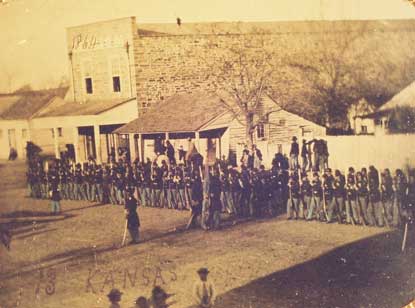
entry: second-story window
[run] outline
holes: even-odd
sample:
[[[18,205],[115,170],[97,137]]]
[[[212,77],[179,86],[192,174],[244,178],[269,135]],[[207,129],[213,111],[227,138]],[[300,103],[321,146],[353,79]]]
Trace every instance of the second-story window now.
[[[87,77],[86,79],[85,77],[85,85],[86,93],[88,94],[92,94],[93,92],[93,86],[92,79],[91,77]]]
[[[83,64],[83,73],[84,79],[85,85],[84,83],[85,91],[87,94],[91,94],[93,93],[93,89],[92,70],[92,66],[91,61],[85,61]]]
[[[112,81],[113,89],[112,87],[113,92],[121,92],[121,61],[120,57],[113,57],[111,60],[111,73]]]
[[[113,85],[113,91],[116,92],[121,92],[121,89],[120,76],[114,76],[112,77]]]

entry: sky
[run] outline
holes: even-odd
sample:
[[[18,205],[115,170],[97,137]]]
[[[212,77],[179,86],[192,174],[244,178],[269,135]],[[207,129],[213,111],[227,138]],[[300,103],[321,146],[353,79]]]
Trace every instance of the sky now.
[[[136,16],[138,23],[175,22],[177,16],[184,22],[236,21],[261,21],[339,19],[415,19],[415,8],[405,0],[244,0],[89,0],[0,0],[0,27],[2,31],[0,37],[0,92],[6,92],[20,87],[25,84],[29,84],[34,88],[42,88],[57,85],[63,76],[67,75],[68,63],[66,47],[66,28],[72,26],[104,20],[130,16]]]

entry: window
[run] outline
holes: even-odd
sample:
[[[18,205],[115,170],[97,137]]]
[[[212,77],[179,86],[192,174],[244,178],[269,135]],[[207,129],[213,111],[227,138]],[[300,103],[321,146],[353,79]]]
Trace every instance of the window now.
[[[85,84],[86,92],[87,94],[91,94],[93,93],[93,89],[92,78],[88,77],[86,78],[85,79]]]
[[[87,94],[92,94],[93,92],[92,70],[92,62],[88,60],[84,62],[83,61],[82,71],[83,69],[83,74],[85,82],[85,90]]]
[[[56,137],[55,136],[53,127],[51,130],[52,138]]]
[[[63,128],[58,128],[58,136],[61,137],[62,137],[63,134],[62,129]]]
[[[262,139],[265,138],[265,127],[263,123],[261,123],[257,125],[257,137],[258,139]]]
[[[361,133],[363,134],[367,134],[368,133],[367,126],[363,125],[361,127]]]
[[[285,126],[286,124],[286,120],[284,119],[280,119],[279,122],[279,126]]]
[[[112,77],[113,85],[113,91],[116,92],[121,92],[121,90],[120,77],[118,76],[114,76]]]
[[[113,88],[113,92],[121,92],[121,64],[122,60],[119,56],[117,57],[113,57],[111,60],[110,69],[112,80]]]

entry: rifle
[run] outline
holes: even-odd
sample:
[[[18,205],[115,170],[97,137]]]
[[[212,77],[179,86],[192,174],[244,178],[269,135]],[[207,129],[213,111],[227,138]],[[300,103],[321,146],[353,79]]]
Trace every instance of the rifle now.
[[[327,221],[329,221],[328,216],[326,205],[325,191],[324,184],[325,186],[325,181],[322,181],[322,186],[323,202],[323,210]]]
[[[289,196],[291,203],[291,207],[294,211],[295,212],[296,212],[293,199],[292,197],[292,193],[291,182],[291,180],[289,184],[288,183],[289,189]],[[289,218],[288,216],[288,219],[291,219],[291,214]],[[297,216],[298,216],[297,212],[296,215]]]
[[[406,244],[407,237],[408,227],[408,222],[405,223],[404,234],[402,244],[401,251],[404,252]]]

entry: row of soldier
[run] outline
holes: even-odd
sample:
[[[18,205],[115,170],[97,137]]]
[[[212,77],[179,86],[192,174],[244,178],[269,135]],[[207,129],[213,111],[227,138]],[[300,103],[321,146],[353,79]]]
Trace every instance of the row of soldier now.
[[[270,170],[266,170],[262,164],[259,169],[243,166],[237,169],[222,159],[209,169],[209,173],[203,173],[201,164],[176,165],[164,160],[160,162],[148,160],[144,163],[136,161],[131,164],[121,161],[114,164],[103,166],[91,163],[72,165],[62,163],[58,161],[49,168],[43,168],[43,164],[39,163],[28,169],[28,186],[31,197],[48,199],[48,192],[55,186],[63,199],[84,200],[103,203],[124,204],[127,191],[134,192],[139,203],[144,206],[157,207],[185,210],[192,210],[194,216],[203,215],[203,220],[213,226],[218,226],[219,216],[214,214],[225,211],[234,216],[247,217],[273,216],[286,210],[288,219],[320,220],[330,222],[384,226],[397,226],[400,222],[402,209],[409,199],[413,200],[414,188],[413,173],[410,171],[408,181],[402,170],[397,170],[393,176],[387,168],[379,177],[379,172],[372,166],[367,170],[363,168],[357,172],[351,167],[346,175],[337,170],[333,173],[328,167],[323,173],[309,173],[296,169],[289,170],[287,164],[276,161]],[[204,205],[206,195],[210,202]]]

